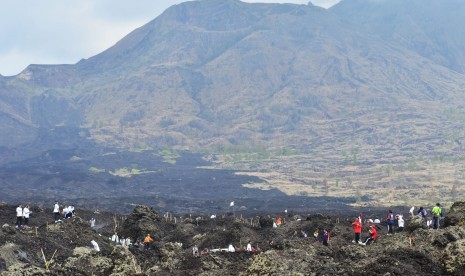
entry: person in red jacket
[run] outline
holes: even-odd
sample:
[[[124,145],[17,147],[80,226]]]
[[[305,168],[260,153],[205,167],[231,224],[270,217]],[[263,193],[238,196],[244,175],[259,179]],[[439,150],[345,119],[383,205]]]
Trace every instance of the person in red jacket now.
[[[376,240],[377,236],[377,231],[375,225],[370,225],[370,229],[369,230],[370,236],[366,238],[363,244],[364,245],[366,245],[375,240]]]
[[[352,224],[354,231],[354,243],[361,243],[360,238],[362,228],[362,224],[359,219],[360,218],[355,218],[353,223]]]

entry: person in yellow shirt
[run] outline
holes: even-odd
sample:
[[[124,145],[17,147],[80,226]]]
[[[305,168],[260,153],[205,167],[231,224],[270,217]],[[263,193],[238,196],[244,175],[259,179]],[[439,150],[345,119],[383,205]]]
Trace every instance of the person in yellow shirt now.
[[[432,212],[431,210],[433,216],[433,220],[432,225],[433,223],[433,229],[438,229],[439,227],[439,219],[442,214],[442,209],[441,211],[440,203],[437,203],[435,207],[433,207]]]

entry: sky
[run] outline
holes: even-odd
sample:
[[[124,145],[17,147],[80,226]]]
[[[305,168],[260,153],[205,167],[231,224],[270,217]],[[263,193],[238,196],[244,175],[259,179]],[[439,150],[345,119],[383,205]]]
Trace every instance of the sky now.
[[[135,29],[147,23],[155,18],[171,5],[185,2],[185,0],[70,0],[2,0],[0,12],[0,74],[4,76],[10,76],[18,74],[30,64],[73,64],[84,58],[89,58],[107,49]],[[327,8],[335,4],[341,0],[310,0],[313,4]],[[307,4],[309,0],[266,1],[242,0],[246,2],[255,2]]]

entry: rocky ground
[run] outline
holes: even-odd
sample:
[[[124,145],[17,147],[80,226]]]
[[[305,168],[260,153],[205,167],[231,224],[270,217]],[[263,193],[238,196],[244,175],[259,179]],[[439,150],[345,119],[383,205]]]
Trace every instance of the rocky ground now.
[[[337,217],[320,214],[300,215],[291,215],[285,218],[285,223],[277,228],[272,228],[272,216],[253,217],[221,216],[214,218],[185,216],[181,217],[158,213],[150,207],[137,206],[129,216],[120,216],[109,213],[100,213],[93,211],[77,210],[77,216],[57,224],[52,219],[51,210],[34,208],[29,228],[15,228],[15,206],[0,205],[0,275],[464,275],[465,263],[465,202],[456,202],[444,221],[445,227],[438,230],[426,229],[417,218],[406,220],[406,231],[387,237],[385,227],[381,225],[377,242],[367,246],[352,243],[353,235],[349,217]],[[249,254],[242,252],[229,253],[223,252],[212,252],[195,257],[190,250],[195,243],[201,249],[227,248],[230,243],[241,249],[250,239],[259,251]],[[149,250],[133,246],[125,247],[113,243],[109,238],[115,231],[122,237],[130,237],[133,241],[142,240],[146,234],[151,234],[155,241]],[[313,234],[316,228],[329,230],[333,235],[329,247],[313,240]],[[292,238],[291,233],[302,230],[310,234],[308,238],[297,237]],[[98,242],[100,253],[93,249],[91,240]],[[91,228],[89,222],[93,216],[96,220],[96,227]],[[368,224],[364,224],[364,236],[368,235]],[[368,219],[370,214],[364,213]]]

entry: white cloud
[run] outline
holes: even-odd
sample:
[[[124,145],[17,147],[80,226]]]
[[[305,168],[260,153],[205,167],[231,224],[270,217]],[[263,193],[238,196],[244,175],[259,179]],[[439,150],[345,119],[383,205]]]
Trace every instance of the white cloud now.
[[[75,63],[83,58],[88,58],[110,47],[134,29],[143,25],[153,19],[170,6],[185,1],[179,0],[165,0],[161,1],[147,0],[128,1],[100,0],[77,0],[73,1],[53,0],[3,0],[0,12],[0,63],[0,74],[8,76],[17,74],[31,64],[54,64]],[[328,7],[334,4],[340,0],[311,0],[312,4]],[[300,4],[307,4],[308,0],[260,1],[247,0],[247,2],[272,2],[276,3],[289,2]]]

